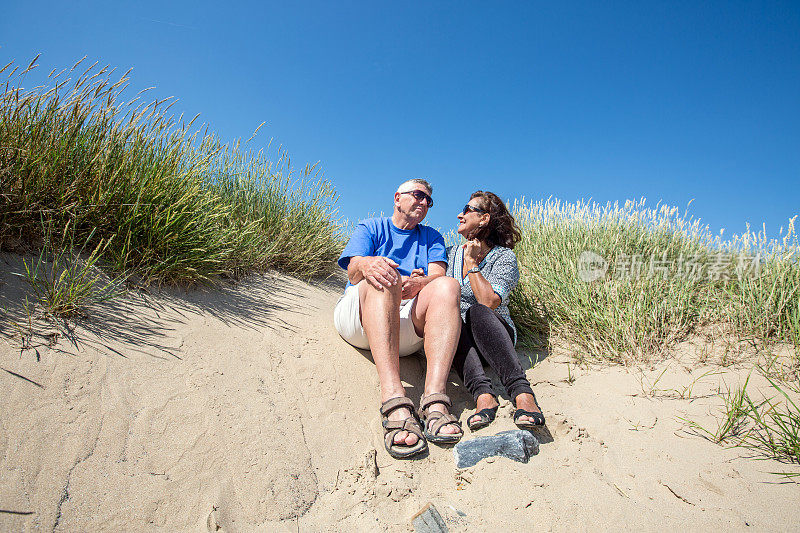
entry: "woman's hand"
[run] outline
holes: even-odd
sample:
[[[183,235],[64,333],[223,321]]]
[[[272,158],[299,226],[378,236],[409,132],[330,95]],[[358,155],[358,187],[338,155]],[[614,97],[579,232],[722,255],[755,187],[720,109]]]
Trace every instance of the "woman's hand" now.
[[[463,245],[464,251],[464,269],[469,270],[479,265],[481,258],[481,242],[476,239],[470,239]]]
[[[478,302],[495,310],[500,305],[501,299],[494,290],[488,280],[480,272],[469,274],[470,285],[475,297]],[[482,242],[476,239],[470,239],[463,245],[464,251],[464,273],[478,266],[485,255],[482,251]]]

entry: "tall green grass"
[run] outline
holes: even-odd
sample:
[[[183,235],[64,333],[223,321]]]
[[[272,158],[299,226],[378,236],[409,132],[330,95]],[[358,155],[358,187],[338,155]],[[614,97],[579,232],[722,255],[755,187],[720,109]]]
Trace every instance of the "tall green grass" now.
[[[170,114],[173,99],[142,101],[144,91],[128,100],[129,72],[114,81],[111,69],[94,64],[84,68],[81,60],[69,70],[49,73],[46,84],[28,89],[23,86],[27,74],[36,66],[36,59],[24,70],[11,63],[0,69],[7,76],[0,102],[0,246],[8,247],[40,239],[41,218],[62,227],[70,224],[78,241],[89,238],[107,243],[102,261],[112,270],[135,274],[141,283],[200,282],[272,268],[309,278],[331,273],[343,240],[335,212],[336,192],[314,165],[295,172],[287,155],[279,148],[276,161],[270,161],[263,152],[246,151],[239,143],[224,145],[216,135]]]
[[[721,326],[725,334],[757,344],[779,341],[800,345],[800,252],[793,218],[781,240],[769,240],[763,231],[757,234],[751,232],[725,240],[679,210],[668,206],[647,207],[644,201],[602,205],[586,202],[571,204],[550,200],[515,204],[511,210],[522,230],[523,239],[515,249],[521,268],[520,284],[511,297],[511,312],[525,342],[536,343],[550,335],[569,342],[581,358],[629,364],[666,355],[679,342],[708,325]],[[588,251],[605,260],[605,269],[597,268],[597,279],[586,281],[579,268],[581,254]]]
[[[80,243],[74,241],[74,232],[68,223],[59,235],[53,235],[53,227],[43,225],[43,244],[41,252],[34,261],[22,260],[25,271],[22,275],[45,316],[57,318],[75,318],[85,316],[87,309],[95,304],[112,299],[124,293],[124,278],[111,279],[101,273],[97,265],[107,242],[100,242],[93,248],[87,248],[87,242],[93,240],[93,234],[89,235],[86,242]],[[27,314],[31,314],[30,308],[26,306]],[[59,246],[54,246],[54,242],[58,242]]]
[[[688,426],[693,433],[725,446],[747,448],[755,452],[759,458],[770,458],[782,462],[800,464],[800,408],[794,398],[800,397],[800,382],[780,382],[768,376],[764,368],[757,367],[758,373],[765,377],[769,384],[766,389],[772,396],[768,397],[763,394],[761,399],[755,401],[748,390],[750,379],[749,375],[743,384],[720,393],[723,403],[721,411],[717,417],[717,429],[709,429],[692,420],[681,418]],[[773,472],[790,479],[800,477],[800,472]]]

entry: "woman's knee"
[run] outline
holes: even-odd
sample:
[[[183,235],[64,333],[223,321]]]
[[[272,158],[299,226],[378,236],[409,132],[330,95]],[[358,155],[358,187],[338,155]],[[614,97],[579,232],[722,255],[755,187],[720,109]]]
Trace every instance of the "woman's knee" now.
[[[492,308],[480,303],[475,303],[468,308],[466,315],[469,322],[477,321],[478,322],[484,323],[488,321],[497,320],[496,312]]]
[[[500,340],[500,335],[504,339],[506,335],[513,340],[513,333],[502,317],[494,309],[479,303],[475,303],[467,310],[466,317],[466,323],[474,338],[486,338],[490,337],[496,340]]]

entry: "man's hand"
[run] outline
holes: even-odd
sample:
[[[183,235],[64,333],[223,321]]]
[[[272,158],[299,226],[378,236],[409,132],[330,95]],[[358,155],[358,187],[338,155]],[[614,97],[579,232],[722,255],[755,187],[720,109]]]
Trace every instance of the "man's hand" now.
[[[427,281],[424,270],[421,267],[413,270],[409,276],[402,276],[402,299],[409,299],[414,298],[427,283]]]
[[[394,261],[388,258],[379,256],[373,257],[362,257],[359,261],[359,266],[364,279],[373,287],[378,290],[382,290],[393,286],[400,282],[400,276],[397,270],[398,264]]]

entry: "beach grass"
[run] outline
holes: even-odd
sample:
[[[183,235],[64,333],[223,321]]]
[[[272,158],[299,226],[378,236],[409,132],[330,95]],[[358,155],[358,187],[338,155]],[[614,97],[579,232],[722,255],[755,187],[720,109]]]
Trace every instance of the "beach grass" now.
[[[796,381],[781,381],[769,376],[763,367],[756,366],[755,371],[768,382],[768,386],[761,389],[761,399],[754,399],[748,388],[751,376],[738,386],[727,389],[719,394],[723,402],[722,408],[716,417],[718,426],[714,429],[705,427],[694,421],[686,418],[680,418],[695,434],[724,446],[745,448],[752,451],[756,458],[771,459],[786,463],[800,464],[800,408],[796,400],[800,395],[800,384]],[[794,472],[772,472],[790,478],[797,478],[800,473]]]
[[[129,72],[116,79],[111,68],[77,63],[72,68],[50,73],[44,85],[25,89],[25,79],[36,66],[36,58],[25,69],[10,63],[0,70],[6,77],[0,104],[0,248],[9,249],[43,241],[42,225],[71,229],[76,242],[87,242],[91,249],[103,242],[102,261],[105,269],[128,276],[138,284],[165,283],[202,283],[272,268],[308,279],[330,274],[344,241],[336,215],[336,192],[317,166],[294,169],[287,154],[279,148],[271,159],[262,151],[247,150],[241,142],[225,144],[210,130],[170,114],[173,98],[145,102],[146,90],[129,97]]]
[[[751,448],[765,453],[767,457],[779,460],[800,464],[800,408],[794,398],[800,397],[800,384],[796,382],[782,382],[765,375],[770,384],[770,390],[775,396],[758,401],[754,401],[747,397],[748,405],[747,414],[751,423],[751,429],[747,434],[743,444]]]
[[[800,252],[793,218],[778,239],[768,239],[764,232],[750,232],[727,239],[711,234],[708,228],[674,207],[660,205],[650,209],[644,200],[602,205],[590,202],[564,203],[554,199],[528,203],[518,202],[511,209],[522,231],[522,240],[515,249],[520,265],[520,283],[511,298],[511,314],[521,333],[522,343],[535,344],[558,338],[568,343],[581,360],[630,364],[668,356],[677,343],[711,327],[721,335],[758,346],[781,342],[800,347]]]
[[[74,230],[68,222],[59,235],[54,235],[52,225],[43,225],[43,243],[41,251],[34,260],[23,259],[24,277],[44,315],[55,318],[75,318],[85,316],[87,311],[92,305],[115,298],[125,292],[123,275],[111,278],[103,274],[98,264],[104,250],[110,242],[101,240],[93,248],[89,243],[93,241],[93,233],[89,234],[83,243],[76,243]],[[32,313],[26,305],[25,309],[29,318]]]
[[[723,404],[715,428],[706,428],[689,419],[683,420],[694,433],[722,445],[747,448],[760,457],[791,463],[800,463],[800,356],[800,248],[792,218],[777,239],[768,239],[764,230],[726,238],[711,234],[707,227],[671,206],[647,207],[645,200],[603,205],[589,202],[565,203],[554,200],[515,204],[511,209],[522,231],[522,241],[514,248],[520,265],[520,282],[511,297],[510,308],[523,345],[548,348],[563,342],[579,363],[647,364],[673,356],[678,343],[699,335],[705,344],[744,345],[760,356],[753,368],[768,384],[758,390],[763,397],[756,401],[748,390],[749,377],[742,385],[718,392]],[[691,383],[684,391],[674,391],[677,397],[691,396]],[[793,481],[797,473],[775,472]],[[770,348],[785,347],[778,356]]]

